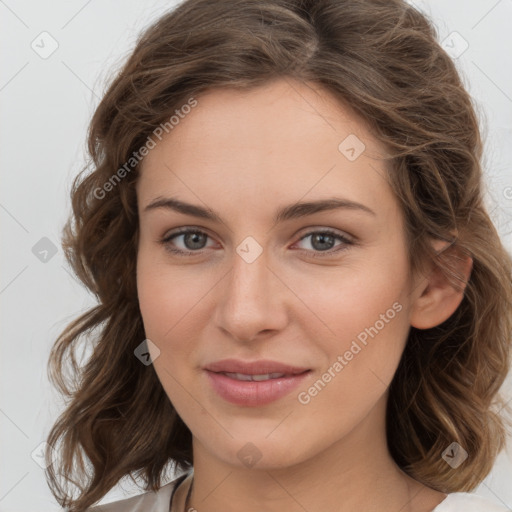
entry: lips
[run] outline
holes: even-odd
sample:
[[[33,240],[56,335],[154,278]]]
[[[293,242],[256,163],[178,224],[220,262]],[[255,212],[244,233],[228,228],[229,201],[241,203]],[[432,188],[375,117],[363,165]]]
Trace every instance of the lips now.
[[[293,366],[273,361],[265,360],[251,362],[229,359],[209,364],[204,367],[208,382],[216,393],[226,401],[239,406],[260,406],[268,404],[281,398],[290,393],[292,389],[298,386],[309,373],[311,369]]]

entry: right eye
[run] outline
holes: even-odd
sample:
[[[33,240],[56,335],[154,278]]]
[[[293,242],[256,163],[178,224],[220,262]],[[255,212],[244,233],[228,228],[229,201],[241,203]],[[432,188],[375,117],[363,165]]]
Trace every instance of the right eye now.
[[[168,235],[160,241],[169,252],[182,256],[188,256],[197,254],[201,254],[204,247],[204,244],[209,237],[206,233],[196,228],[183,228]],[[183,242],[185,245],[185,249],[176,248],[173,240],[180,237],[183,237]],[[189,246],[187,251],[187,245]]]

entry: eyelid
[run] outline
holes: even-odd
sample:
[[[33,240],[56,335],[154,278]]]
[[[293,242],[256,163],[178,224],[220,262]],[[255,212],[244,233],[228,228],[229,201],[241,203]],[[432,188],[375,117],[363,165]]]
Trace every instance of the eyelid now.
[[[325,226],[308,226],[308,227],[301,229],[296,236],[300,236],[298,241],[314,233],[327,233],[344,238],[347,240],[355,243],[357,239],[356,237],[342,230]],[[303,231],[304,234],[300,235]]]

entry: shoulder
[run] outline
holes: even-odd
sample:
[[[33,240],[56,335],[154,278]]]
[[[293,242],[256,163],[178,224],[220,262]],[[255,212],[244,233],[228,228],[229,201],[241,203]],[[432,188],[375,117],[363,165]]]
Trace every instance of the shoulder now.
[[[431,512],[511,512],[512,510],[503,505],[499,505],[483,497],[476,494],[463,492],[457,492],[446,495],[448,496]]]
[[[189,473],[184,473],[170,482],[164,485],[157,491],[149,491],[139,495],[128,498],[94,506],[87,509],[87,512],[169,512],[171,496],[173,492],[177,487],[186,477]]]

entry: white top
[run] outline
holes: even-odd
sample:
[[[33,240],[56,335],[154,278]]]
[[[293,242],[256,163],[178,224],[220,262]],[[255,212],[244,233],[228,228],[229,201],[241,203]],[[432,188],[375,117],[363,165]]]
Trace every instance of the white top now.
[[[86,512],[183,512],[183,510],[177,510],[177,502],[173,500],[171,509],[171,501],[173,498],[174,492],[183,481],[188,481],[179,489],[183,491],[189,484],[194,471],[181,475],[177,478],[161,487],[157,492],[147,492],[140,495],[88,508]],[[498,505],[481,496],[472,493],[460,492],[455,492],[448,495],[432,512],[512,512],[512,509],[502,505]],[[177,501],[184,502],[183,492]]]

